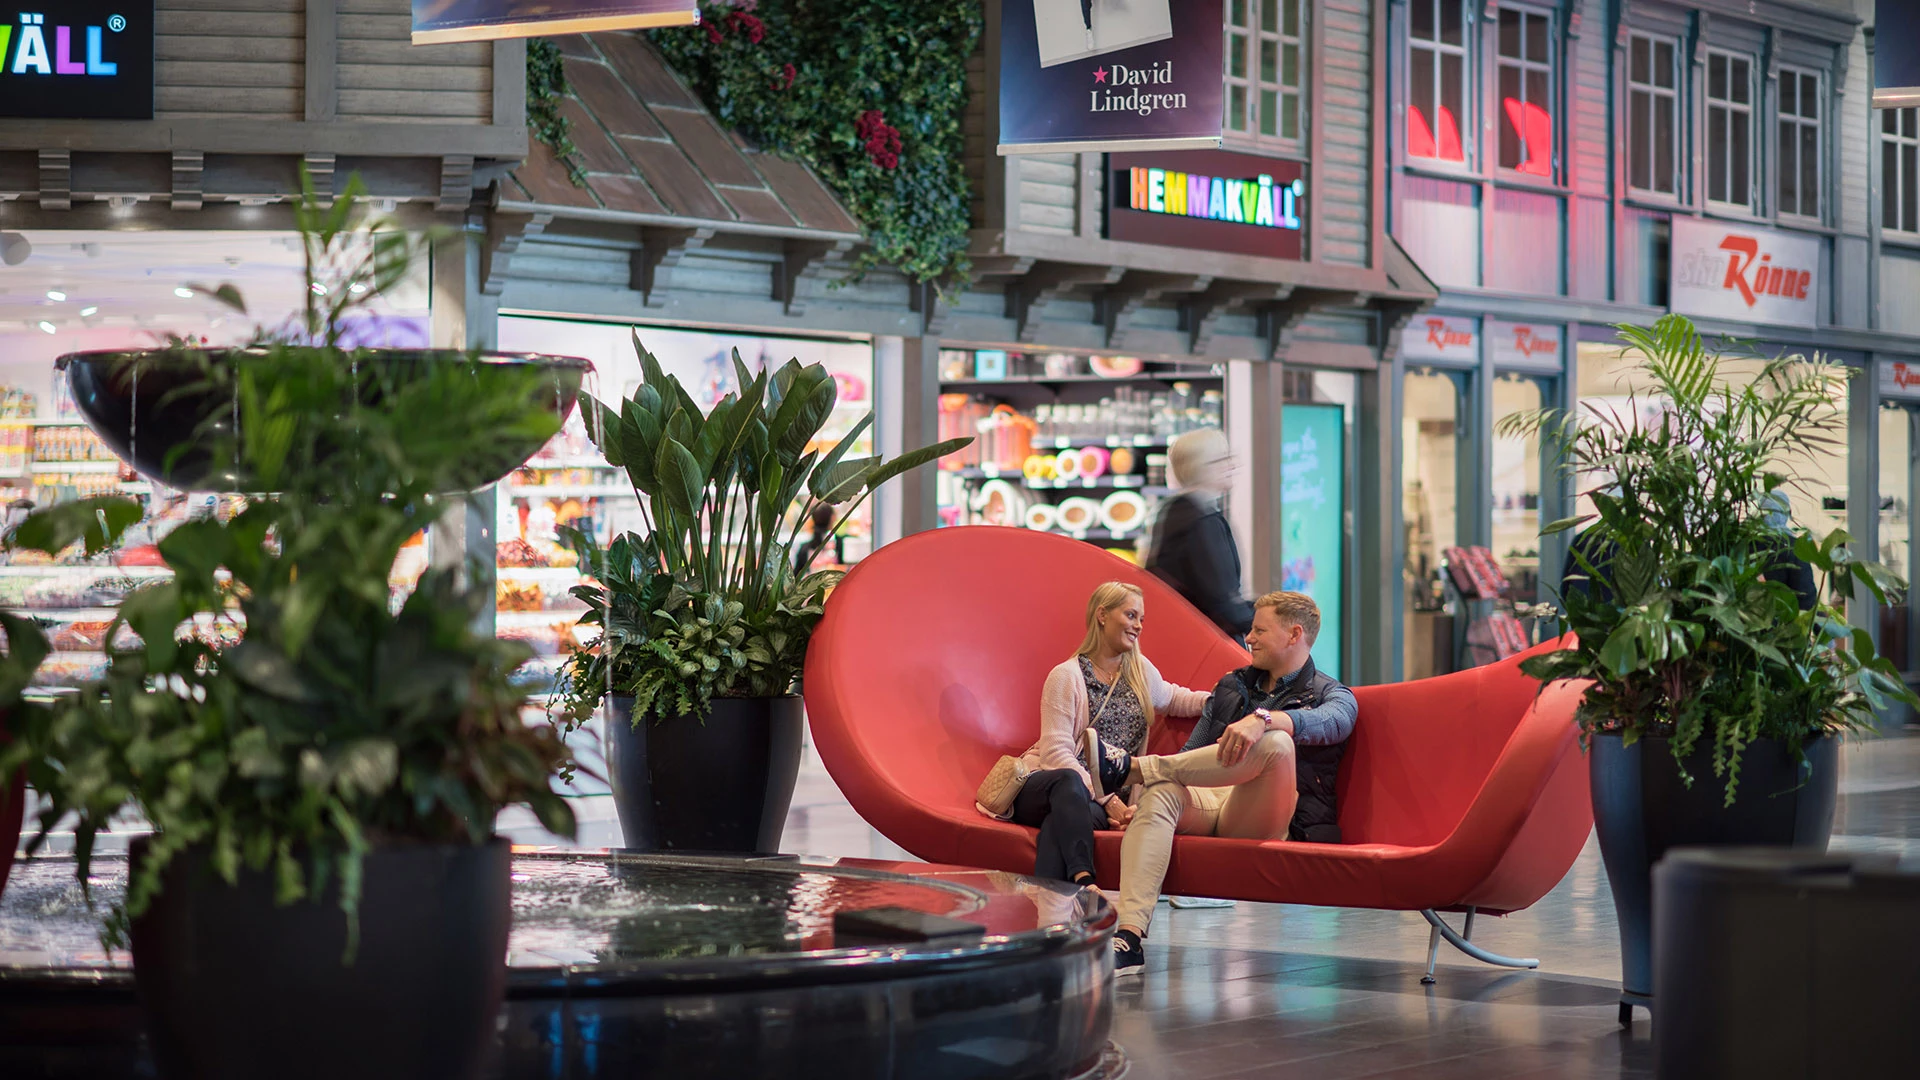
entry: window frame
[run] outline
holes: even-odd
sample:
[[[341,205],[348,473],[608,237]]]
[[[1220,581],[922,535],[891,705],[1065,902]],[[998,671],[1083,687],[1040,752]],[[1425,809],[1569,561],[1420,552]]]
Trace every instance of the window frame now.
[[[1245,0],[1248,22],[1244,27],[1233,23],[1233,0],[1228,0],[1223,10],[1224,59],[1223,70],[1223,141],[1227,144],[1304,153],[1308,141],[1309,111],[1311,18],[1315,0],[1295,0],[1298,21],[1295,36],[1285,33],[1286,0]],[[1262,94],[1269,91],[1276,94],[1275,134],[1267,134],[1260,130]],[[1261,75],[1261,46],[1271,42],[1275,52],[1275,80],[1269,83]],[[1296,98],[1297,134],[1290,137],[1284,134],[1284,106],[1288,97]],[[1289,86],[1280,80],[1285,70],[1285,51],[1289,45],[1296,47],[1296,85]],[[1246,94],[1240,118],[1249,124],[1245,129],[1234,128],[1233,99],[1236,87]],[[1235,49],[1243,50],[1246,75],[1241,79],[1232,75]],[[1260,16],[1270,7],[1276,11],[1273,31],[1264,30]]]
[[[1476,41],[1480,33],[1481,7],[1471,0],[1432,0],[1434,13],[1431,38],[1417,38],[1413,19],[1414,3],[1406,4],[1405,78],[1398,143],[1405,161],[1410,167],[1452,174],[1480,175],[1481,148],[1478,140],[1481,88],[1476,61]],[[1432,70],[1435,109],[1432,117],[1425,118],[1432,126],[1437,150],[1439,138],[1438,113],[1444,90],[1444,57],[1457,57],[1460,63],[1459,98],[1461,115],[1454,117],[1463,153],[1460,159],[1414,154],[1411,143],[1410,126],[1414,108],[1414,52],[1427,50],[1434,58]],[[1460,12],[1461,39],[1458,45],[1442,43],[1438,27],[1444,24],[1443,5],[1457,2]]]
[[[1708,47],[1705,51],[1705,77],[1701,90],[1702,97],[1700,147],[1704,162],[1702,197],[1706,208],[1723,213],[1744,216],[1759,216],[1763,210],[1759,197],[1764,188],[1759,168],[1760,161],[1757,120],[1762,116],[1759,106],[1759,65],[1754,55],[1736,50]],[[1745,117],[1747,135],[1745,155],[1746,181],[1745,202],[1713,197],[1714,167],[1723,164],[1726,169],[1727,195],[1733,194],[1735,161],[1732,145],[1732,121],[1735,116]],[[1728,120],[1726,132],[1727,145],[1723,160],[1713,141],[1713,121],[1716,110],[1725,113]],[[1735,66],[1742,64],[1746,67],[1746,99],[1743,104],[1732,96]],[[1713,93],[1713,71],[1717,61],[1726,64],[1727,96],[1715,97]]]
[[[1902,202],[1901,195],[1907,187],[1920,187],[1920,167],[1911,170],[1900,167],[1900,148],[1913,148],[1916,165],[1920,166],[1920,106],[1882,110],[1880,129],[1875,133],[1882,166],[1881,184],[1882,188],[1881,232],[1907,242],[1920,241],[1920,211],[1915,214],[1914,229],[1904,229],[1888,222],[1885,203],[1888,198],[1894,199],[1896,210]],[[1900,178],[1887,176],[1885,170],[1887,149],[1891,146],[1895,149],[1895,165],[1905,178],[1905,186],[1895,187]],[[1907,117],[1913,118],[1912,135],[1907,135],[1901,130]],[[1895,124],[1896,131],[1889,133],[1885,127],[1890,118]],[[1914,202],[1920,205],[1920,190],[1916,190]]]
[[[1687,122],[1683,91],[1684,61],[1681,36],[1652,30],[1629,30],[1625,61],[1622,129],[1626,134],[1627,144],[1622,169],[1625,190],[1631,198],[1681,206],[1687,201],[1686,164],[1684,153]],[[1635,93],[1645,93],[1649,98],[1648,130],[1645,134],[1644,147],[1648,155],[1648,179],[1657,182],[1654,172],[1657,162],[1655,108],[1662,99],[1669,103],[1672,118],[1668,149],[1672,167],[1667,176],[1671,190],[1639,186],[1634,181],[1633,154],[1642,147],[1642,140],[1633,118]],[[1663,44],[1671,52],[1670,85],[1662,88],[1657,81],[1635,82],[1633,76],[1633,47],[1642,41],[1647,45],[1649,79],[1655,79],[1659,49]]]
[[[1491,153],[1492,173],[1501,179],[1557,186],[1564,184],[1563,153],[1562,98],[1560,84],[1561,54],[1557,12],[1521,4],[1502,3],[1493,20],[1491,110],[1495,131]],[[1508,67],[1519,70],[1524,104],[1536,104],[1526,94],[1526,74],[1536,71],[1544,76],[1544,101],[1539,103],[1549,117],[1549,131],[1547,152],[1548,170],[1544,175],[1505,165],[1502,160],[1502,138],[1510,121],[1505,112],[1501,80]],[[1502,51],[1499,25],[1508,12],[1516,13],[1521,19],[1521,57],[1508,57]],[[1525,56],[1526,27],[1529,20],[1543,21],[1545,28],[1546,59],[1537,61]]]
[[[1828,143],[1827,72],[1817,68],[1781,63],[1774,78],[1773,123],[1774,141],[1772,191],[1776,217],[1804,223],[1825,223],[1830,201],[1826,198]],[[1811,127],[1814,133],[1813,212],[1804,212],[1807,195],[1802,184],[1796,183],[1797,204],[1793,209],[1786,208],[1782,186],[1786,180],[1788,143],[1785,131],[1791,125],[1796,136],[1803,136],[1804,129]],[[1783,88],[1787,79],[1796,80],[1795,100],[1804,104],[1807,98],[1805,80],[1812,80],[1815,114],[1809,118],[1802,110],[1788,115],[1783,109]],[[1795,138],[1794,162],[1797,181],[1805,178],[1804,161],[1798,150],[1804,146],[1803,138]]]

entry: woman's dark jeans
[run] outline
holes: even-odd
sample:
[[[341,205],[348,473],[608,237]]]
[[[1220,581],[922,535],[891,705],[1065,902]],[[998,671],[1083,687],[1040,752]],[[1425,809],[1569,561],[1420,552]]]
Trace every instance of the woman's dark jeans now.
[[[1078,873],[1094,874],[1093,833],[1096,827],[1105,824],[1105,811],[1091,799],[1084,780],[1072,769],[1039,770],[1029,775],[1014,802],[1011,819],[1016,824],[1039,827],[1034,876],[1072,882]]]

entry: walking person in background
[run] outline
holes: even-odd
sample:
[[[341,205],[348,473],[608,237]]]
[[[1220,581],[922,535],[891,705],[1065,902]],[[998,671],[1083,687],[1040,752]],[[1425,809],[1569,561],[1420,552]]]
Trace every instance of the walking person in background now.
[[[1233,464],[1226,436],[1217,428],[1202,428],[1178,437],[1169,450],[1169,464],[1180,493],[1161,504],[1145,568],[1159,576],[1236,641],[1244,639],[1252,624],[1253,610],[1242,589],[1240,554],[1221,501],[1232,483]]]

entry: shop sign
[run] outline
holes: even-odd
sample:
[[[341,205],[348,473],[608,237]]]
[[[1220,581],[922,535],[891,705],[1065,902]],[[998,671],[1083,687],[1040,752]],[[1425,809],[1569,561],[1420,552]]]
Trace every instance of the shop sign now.
[[[999,154],[1218,147],[1223,129],[1223,0],[1005,0],[1001,5],[1000,47]]]
[[[1768,229],[1738,226],[1675,215],[1672,219],[1672,242],[1670,306],[1677,313],[1743,322],[1814,327],[1818,324],[1820,242],[1814,238],[1796,236]]]
[[[17,12],[11,22],[0,22],[0,117],[36,119],[151,119],[153,115],[154,6],[152,0],[130,4],[117,0],[71,0],[41,12]]]
[[[422,45],[533,37],[554,34],[584,33],[698,24],[699,20],[698,0],[412,0],[412,45]]]
[[[1424,314],[1415,316],[1402,335],[1401,355],[1404,359],[1456,364],[1478,363],[1480,353],[1479,329],[1475,319],[1463,317]]]
[[[1219,151],[1187,151],[1109,154],[1107,235],[1110,239],[1296,260],[1301,258],[1307,189],[1302,163]]]
[[[1504,369],[1524,369],[1559,371],[1562,367],[1562,344],[1565,328],[1558,324],[1513,323],[1488,319],[1484,328],[1496,367]]]
[[[1879,364],[1879,388],[1881,397],[1908,400],[1920,400],[1920,361],[1911,362],[1905,361],[1881,360]]]

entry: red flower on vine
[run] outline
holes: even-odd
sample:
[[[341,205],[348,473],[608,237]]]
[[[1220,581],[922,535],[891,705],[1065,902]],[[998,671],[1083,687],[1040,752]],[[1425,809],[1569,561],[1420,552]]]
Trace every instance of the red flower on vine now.
[[[738,10],[726,16],[725,22],[734,31],[744,33],[752,44],[760,44],[765,35],[765,24],[754,15]]]
[[[716,45],[720,44],[723,40],[724,36],[723,32],[718,25],[712,22],[705,22],[704,28],[711,42]]]
[[[900,131],[885,122],[883,113],[879,110],[868,110],[860,115],[856,122],[856,135],[863,141],[865,149],[873,163],[884,169],[892,169],[898,166],[902,142]]]
[[[775,91],[784,91],[791,88],[797,77],[797,67],[791,63],[785,63],[779,77],[775,82],[774,87]]]

